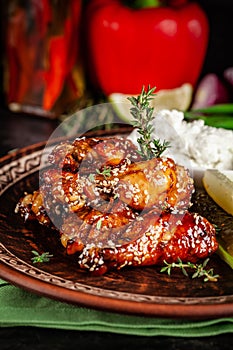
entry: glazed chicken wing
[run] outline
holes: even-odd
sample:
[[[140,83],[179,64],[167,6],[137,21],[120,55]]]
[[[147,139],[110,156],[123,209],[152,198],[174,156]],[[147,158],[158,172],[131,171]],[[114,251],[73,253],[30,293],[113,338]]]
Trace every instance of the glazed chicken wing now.
[[[130,165],[124,173],[119,175],[119,181],[115,192],[119,194],[119,197],[131,207],[140,211],[158,207],[164,209],[168,208],[179,209],[188,209],[191,205],[191,198],[194,188],[192,179],[184,168],[176,165],[172,159],[153,158],[152,160],[138,162]]]
[[[212,254],[217,250],[218,246],[215,236],[215,229],[206,219],[195,213],[186,212],[182,214],[175,214],[163,212],[162,214],[151,211],[135,220],[120,233],[121,240],[128,243],[118,244],[114,247],[101,248],[90,245],[85,246],[78,258],[79,266],[100,275],[113,268],[120,269],[126,266],[137,266],[162,265],[165,261],[169,263],[175,262],[179,259],[186,261],[195,262]],[[72,242],[68,243],[68,249]]]
[[[61,242],[68,255],[76,254],[78,266],[96,274],[101,274],[113,268],[120,269],[124,266],[139,266],[160,264],[165,260],[169,262],[176,262],[178,258],[187,261],[195,262],[212,254],[216,251],[218,245],[216,240],[214,226],[201,216],[188,211],[192,204],[191,200],[194,189],[193,180],[190,176],[188,170],[177,164],[170,158],[163,157],[146,160],[142,159],[137,150],[136,146],[126,138],[85,138],[58,144],[49,156],[50,167],[45,169],[41,175],[40,188],[31,194],[27,194],[19,200],[16,209],[25,220],[36,220],[40,223],[56,229],[59,233]]]

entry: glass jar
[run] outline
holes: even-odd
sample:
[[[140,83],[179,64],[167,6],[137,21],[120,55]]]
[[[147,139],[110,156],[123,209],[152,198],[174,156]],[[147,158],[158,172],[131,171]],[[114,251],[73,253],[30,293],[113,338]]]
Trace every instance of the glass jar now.
[[[82,96],[84,89],[84,78],[81,60],[80,45],[80,27],[82,4],[81,0],[11,0],[6,2],[7,10],[5,41],[4,84],[4,88],[7,104],[12,111],[19,111],[54,118],[62,114],[68,113],[72,105]]]

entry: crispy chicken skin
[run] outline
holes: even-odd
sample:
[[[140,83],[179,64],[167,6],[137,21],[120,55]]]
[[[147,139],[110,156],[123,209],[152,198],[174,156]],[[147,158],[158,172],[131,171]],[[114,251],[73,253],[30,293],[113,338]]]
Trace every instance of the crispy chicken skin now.
[[[61,241],[68,255],[76,254],[78,266],[96,274],[101,274],[113,268],[120,269],[124,266],[138,266],[162,264],[164,260],[168,262],[175,262],[179,258],[185,261],[195,262],[212,254],[216,251],[218,246],[215,235],[215,228],[204,218],[197,214],[188,211],[192,204],[191,200],[194,189],[193,180],[186,169],[182,166],[176,164],[172,159],[164,157],[147,160],[142,159],[133,143],[126,138],[119,137],[109,138],[88,138],[82,137],[70,142],[59,143],[49,156],[50,167],[42,172],[40,188],[31,194],[27,194],[19,200],[15,210],[26,220],[36,220],[40,223],[56,229],[59,233]]]
[[[180,208],[188,209],[191,205],[191,196],[193,192],[193,182],[184,168],[176,165],[172,159],[154,158],[153,159],[130,164],[124,174],[120,175],[116,191],[121,199],[123,201],[136,210],[147,210],[153,208]]]
[[[129,243],[120,244],[112,248],[101,248],[90,245],[86,245],[79,256],[78,261],[81,268],[85,268],[98,274],[102,274],[113,268],[120,269],[126,266],[137,266],[162,265],[164,261],[169,263],[176,262],[179,258],[183,261],[195,262],[208,256],[215,252],[218,246],[215,236],[215,229],[206,219],[195,213],[190,213],[186,211],[185,213],[174,214],[166,212],[157,213],[153,210],[138,218],[141,220],[135,220],[123,230],[123,232],[118,233],[122,241],[129,241]],[[71,249],[72,241],[68,243],[68,250]]]

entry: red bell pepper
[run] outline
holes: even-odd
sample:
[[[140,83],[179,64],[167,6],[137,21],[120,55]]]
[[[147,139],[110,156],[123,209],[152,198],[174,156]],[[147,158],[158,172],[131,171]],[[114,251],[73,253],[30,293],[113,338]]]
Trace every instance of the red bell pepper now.
[[[207,49],[209,33],[209,24],[206,16],[202,9],[197,3],[186,0],[169,0],[165,3],[157,0],[158,6],[138,9],[128,7],[120,0],[91,0],[86,12],[88,55],[89,64],[88,71],[94,85],[106,95],[116,92],[131,94],[139,94],[143,86],[156,86],[156,90],[177,88],[184,83],[189,83],[195,86],[201,71]]]

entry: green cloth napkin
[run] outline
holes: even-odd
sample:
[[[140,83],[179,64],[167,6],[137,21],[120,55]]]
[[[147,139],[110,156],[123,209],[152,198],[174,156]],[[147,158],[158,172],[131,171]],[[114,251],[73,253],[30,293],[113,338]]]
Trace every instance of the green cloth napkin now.
[[[227,318],[197,321],[177,320],[173,319],[125,315],[91,309],[53,300],[48,298],[39,296],[12,285],[0,279],[0,327],[26,326],[30,326],[74,330],[108,332],[141,336],[166,336],[193,337],[210,336],[233,332],[233,318]]]

